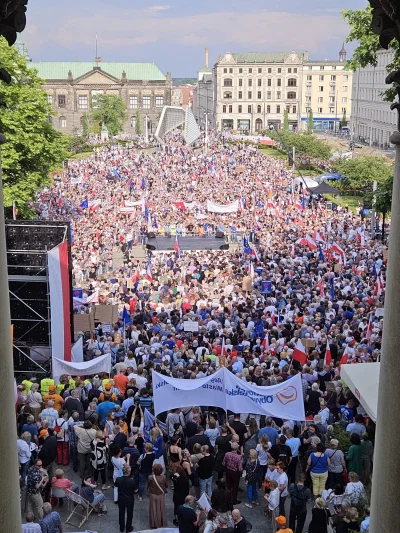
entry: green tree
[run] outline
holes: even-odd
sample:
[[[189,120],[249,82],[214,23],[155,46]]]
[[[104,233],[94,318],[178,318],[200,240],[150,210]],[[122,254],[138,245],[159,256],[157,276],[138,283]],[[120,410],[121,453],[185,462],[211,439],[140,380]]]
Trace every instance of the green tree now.
[[[283,131],[288,132],[289,130],[289,120],[288,111],[286,108],[284,112],[283,123]]]
[[[139,109],[137,109],[136,113],[136,117],[135,132],[137,135],[141,135],[141,115]]]
[[[355,71],[361,67],[365,67],[369,65],[377,66],[377,52],[382,49],[379,40],[379,36],[374,33],[371,28],[372,16],[372,10],[369,3],[365,10],[342,10],[342,17],[350,25],[350,32],[345,42],[357,42],[352,58],[347,61],[346,69]],[[389,49],[394,52],[394,59],[392,63],[387,65],[387,73],[391,72],[400,68],[400,50],[399,43],[394,39],[390,44]],[[393,101],[395,97],[395,92],[393,87],[383,92],[383,96],[386,101]]]
[[[378,186],[382,184],[393,175],[393,163],[389,162],[386,158],[378,156],[364,156],[356,159],[340,160],[335,163],[336,170],[343,174],[346,178],[346,189],[356,191],[362,191],[366,197],[371,196],[372,182],[377,180]]]
[[[111,136],[119,134],[122,131],[127,118],[127,111],[125,103],[118,95],[98,94],[93,97],[93,103],[92,101],[93,108],[90,114],[91,121],[101,125],[103,122],[107,127]]]
[[[391,210],[392,199],[393,183],[394,176],[391,175],[382,183],[378,187],[375,196],[375,208],[377,212],[382,213],[382,241],[384,241],[385,235],[385,221],[387,213]]]
[[[88,136],[89,130],[89,117],[87,113],[84,113],[82,119],[82,136],[86,138]]]
[[[312,134],[313,132],[313,112],[311,108],[310,107],[308,115],[307,128],[307,133]]]
[[[331,149],[326,142],[320,140],[314,136],[311,136],[305,132],[298,133],[281,131],[280,132],[272,131],[268,134],[277,142],[278,146],[286,151],[292,152],[293,147],[295,147],[296,154],[299,158],[304,157],[308,158],[329,159],[331,155]]]
[[[68,138],[55,130],[51,123],[53,111],[51,106],[48,102],[46,93],[41,87],[44,81],[39,78],[36,70],[29,68],[24,57],[20,55],[15,47],[9,47],[4,38],[0,38],[0,65],[8,71],[12,77],[12,81],[10,85],[0,82],[0,101],[6,106],[1,109],[0,118],[0,131],[5,134],[7,141],[1,148],[2,154],[4,202],[6,208],[10,208],[14,200],[19,212],[24,218],[33,215],[32,211],[27,204],[34,199],[36,191],[50,182],[50,173],[60,167],[66,156],[66,147],[68,143]]]

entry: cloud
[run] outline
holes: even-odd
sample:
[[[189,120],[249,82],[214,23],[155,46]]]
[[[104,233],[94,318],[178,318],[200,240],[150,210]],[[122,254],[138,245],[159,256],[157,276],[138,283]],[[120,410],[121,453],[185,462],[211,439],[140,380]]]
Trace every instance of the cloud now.
[[[169,10],[171,6],[169,5],[156,5],[149,7],[149,11],[155,12],[159,12]]]

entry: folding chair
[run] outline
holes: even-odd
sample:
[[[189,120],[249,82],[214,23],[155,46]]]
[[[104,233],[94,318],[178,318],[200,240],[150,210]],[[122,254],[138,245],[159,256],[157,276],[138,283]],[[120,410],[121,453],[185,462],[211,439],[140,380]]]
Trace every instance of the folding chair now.
[[[51,497],[57,498],[58,499],[62,498],[63,499],[67,498],[68,512],[69,510],[69,503],[70,501],[68,497],[67,492],[63,489],[55,487],[52,487],[51,490]]]
[[[82,524],[86,522],[91,514],[95,509],[91,506],[90,502],[86,500],[81,496],[73,491],[69,491],[67,495],[68,500],[72,502],[72,511],[69,515],[65,522],[67,523],[71,523],[70,521],[73,516],[76,516],[80,522],[77,527],[81,528]]]

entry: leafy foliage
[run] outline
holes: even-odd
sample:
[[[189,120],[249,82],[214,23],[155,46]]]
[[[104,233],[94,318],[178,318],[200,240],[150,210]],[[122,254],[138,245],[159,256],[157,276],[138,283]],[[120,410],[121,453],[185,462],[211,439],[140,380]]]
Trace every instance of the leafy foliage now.
[[[104,94],[96,94],[93,99],[93,108],[90,114],[91,121],[96,123],[100,126],[103,122],[112,136],[116,135],[122,131],[127,117],[127,111],[125,103],[120,96]]]
[[[307,132],[310,134],[314,133],[313,132],[313,112],[311,108],[310,109],[308,115],[307,128]]]
[[[355,71],[361,67],[365,67],[369,65],[377,66],[377,53],[381,48],[379,41],[379,36],[374,33],[371,28],[372,14],[372,10],[369,3],[365,10],[342,10],[342,18],[348,23],[351,29],[345,42],[355,42],[359,43],[353,53],[353,57],[346,62],[346,69]],[[394,52],[394,60],[391,64],[387,65],[387,73],[400,69],[400,44],[394,39],[388,48]],[[390,102],[395,99],[395,91],[393,87],[383,92],[383,99]]]
[[[305,157],[323,159],[329,159],[331,155],[331,149],[326,143],[304,132],[302,133],[297,133],[281,131],[278,133],[272,130],[269,134],[278,144],[282,148],[292,151],[293,147],[295,147],[296,155]]]
[[[359,191],[361,190],[368,194],[368,189],[371,189],[373,181],[377,181],[378,185],[384,183],[389,177],[393,175],[393,164],[389,162],[386,158],[378,156],[365,156],[357,159],[343,160],[338,160],[335,164],[336,170],[343,174],[346,178],[345,189]]]
[[[347,118],[346,109],[344,109],[344,110],[341,122],[340,123],[340,128],[346,127],[347,125]]]
[[[29,68],[24,57],[20,55],[15,47],[9,47],[5,39],[0,38],[0,64],[12,75],[12,82],[9,86],[0,82],[0,100],[6,107],[1,109],[0,118],[0,131],[5,134],[7,141],[2,147],[3,185],[4,189],[4,203],[6,208],[11,207],[14,200],[20,214],[26,217],[30,215],[31,211],[27,204],[34,199],[35,192],[49,182],[49,173],[60,167],[66,155],[65,149],[68,143],[67,137],[55,130],[50,121],[53,112],[51,106],[48,102],[46,92],[40,87],[44,82],[38,76],[36,70]]]
[[[284,112],[283,123],[283,130],[286,132],[290,131],[289,130],[289,120],[288,111],[286,108]]]
[[[141,117],[139,109],[136,112],[136,119],[135,132],[137,135],[141,135]]]
[[[375,197],[375,207],[378,212],[383,213],[388,213],[391,209],[392,200],[393,180],[395,176],[391,175],[382,183],[378,186]]]

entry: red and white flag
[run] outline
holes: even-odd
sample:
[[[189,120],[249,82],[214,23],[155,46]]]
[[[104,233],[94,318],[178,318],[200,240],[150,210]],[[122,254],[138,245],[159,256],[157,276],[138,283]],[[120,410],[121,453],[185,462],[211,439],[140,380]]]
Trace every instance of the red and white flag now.
[[[304,347],[300,339],[298,339],[298,340],[292,355],[292,359],[297,361],[301,364],[303,365],[307,363],[308,357]]]
[[[331,365],[332,359],[330,347],[328,339],[327,341],[325,354],[324,361],[324,365],[329,366]]]
[[[154,281],[152,276],[151,265],[150,261],[149,260],[147,267],[146,274],[146,278],[151,284]]]
[[[267,354],[268,356],[269,348],[269,342],[268,333],[266,333],[263,340],[261,344],[262,347],[263,345],[264,350],[263,355],[263,359],[266,355]]]
[[[319,242],[324,243],[325,241],[322,236],[321,233],[316,230],[314,230],[313,235],[313,240],[317,243]]]
[[[314,240],[308,235],[304,236],[306,237],[301,238],[296,241],[296,244],[298,244],[309,247],[312,250],[317,250],[318,247],[317,246]]]
[[[367,327],[366,332],[365,338],[369,341],[370,341],[373,329],[373,316],[371,315],[369,319]]]
[[[339,256],[340,256],[344,266],[346,266],[346,259],[344,250],[335,242],[331,245],[331,246],[330,250],[339,254]]]
[[[341,366],[343,364],[347,364],[348,362],[349,356],[348,347],[347,345],[342,355],[340,362]]]

